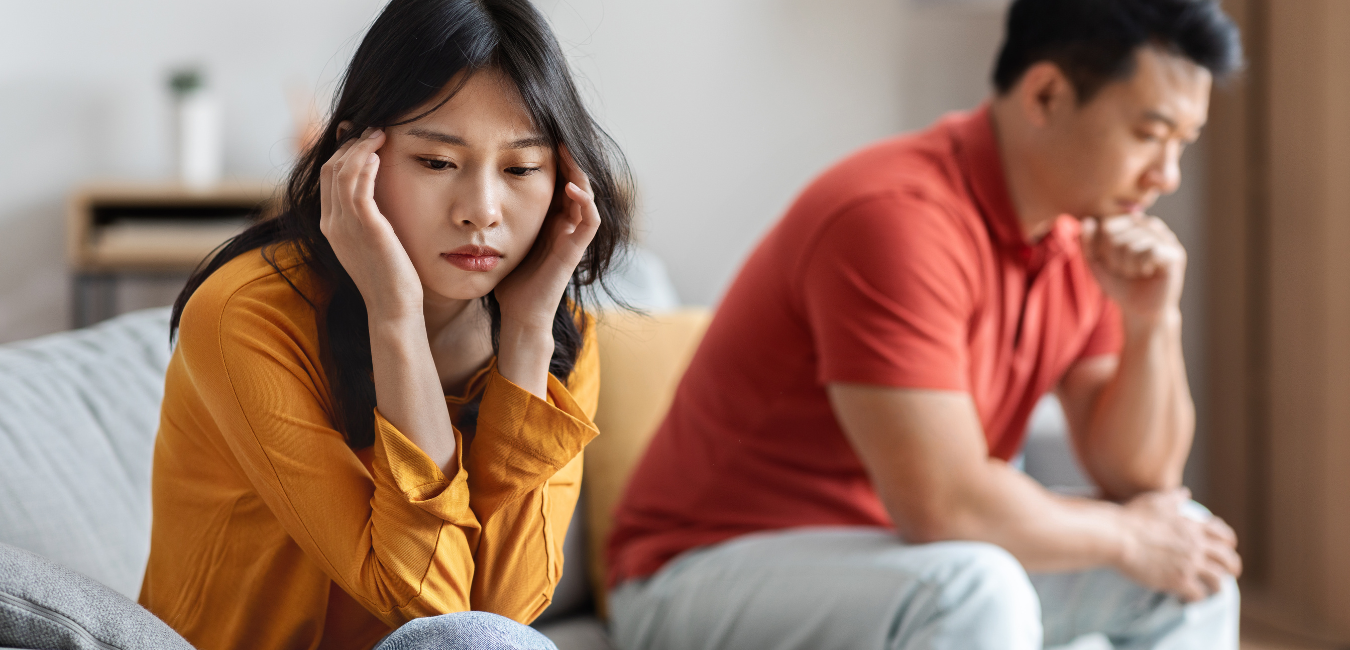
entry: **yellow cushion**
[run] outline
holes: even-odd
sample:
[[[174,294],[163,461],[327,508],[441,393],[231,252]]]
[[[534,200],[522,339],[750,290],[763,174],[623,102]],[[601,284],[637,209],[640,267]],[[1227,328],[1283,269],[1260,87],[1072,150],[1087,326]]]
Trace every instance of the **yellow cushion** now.
[[[612,515],[632,472],[666,413],[677,385],[711,319],[711,313],[705,309],[687,309],[679,311],[646,315],[617,310],[603,313],[598,319],[597,330],[601,371],[600,393],[597,413],[594,420],[601,433],[585,449],[583,494],[586,500],[590,578],[595,594],[597,611],[603,618],[606,614],[605,591],[607,570],[605,547],[612,525]]]

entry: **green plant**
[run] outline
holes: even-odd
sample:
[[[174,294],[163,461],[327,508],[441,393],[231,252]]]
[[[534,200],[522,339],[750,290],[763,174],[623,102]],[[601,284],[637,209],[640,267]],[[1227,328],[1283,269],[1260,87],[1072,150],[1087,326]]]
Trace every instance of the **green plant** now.
[[[181,97],[200,89],[205,85],[204,76],[201,70],[195,67],[185,67],[170,72],[169,85],[174,94]]]

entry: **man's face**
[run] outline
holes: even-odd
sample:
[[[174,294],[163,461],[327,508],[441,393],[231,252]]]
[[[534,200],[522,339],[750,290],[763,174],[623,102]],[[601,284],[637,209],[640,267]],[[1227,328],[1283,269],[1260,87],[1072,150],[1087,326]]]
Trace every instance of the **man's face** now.
[[[1175,191],[1180,183],[1179,159],[1185,146],[1195,141],[1206,120],[1212,78],[1208,70],[1186,59],[1150,46],[1136,51],[1136,69],[1130,78],[1105,85],[1088,103],[1062,111],[1053,117],[1048,142],[1053,158],[1049,161],[1051,190],[1061,210],[1076,217],[1102,217],[1146,211],[1159,197]]]

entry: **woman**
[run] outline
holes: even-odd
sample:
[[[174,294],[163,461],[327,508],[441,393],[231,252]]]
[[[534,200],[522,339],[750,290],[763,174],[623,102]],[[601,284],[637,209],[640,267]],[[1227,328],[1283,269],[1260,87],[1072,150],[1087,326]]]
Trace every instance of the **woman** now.
[[[581,289],[603,279],[611,259],[629,238],[630,202],[625,164],[582,106],[556,41],[528,0],[392,0],[372,26],[346,72],[331,122],[291,175],[282,213],[236,237],[187,283],[173,310],[178,342],[169,370],[154,463],[152,548],[140,601],[200,648],[288,648],[553,647],[524,625],[546,608],[563,566],[561,547],[579,489],[582,447],[593,437],[599,371],[593,332],[581,307]]]

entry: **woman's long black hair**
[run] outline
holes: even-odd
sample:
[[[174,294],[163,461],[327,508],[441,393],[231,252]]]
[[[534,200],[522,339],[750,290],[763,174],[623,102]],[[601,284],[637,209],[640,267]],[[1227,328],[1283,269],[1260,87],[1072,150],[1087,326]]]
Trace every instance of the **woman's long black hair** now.
[[[617,147],[587,112],[573,82],[564,55],[546,22],[527,0],[392,0],[370,27],[344,75],[331,116],[319,139],[305,152],[289,176],[278,216],[256,224],[231,240],[193,274],[173,304],[171,338],[193,293],[209,276],[233,258],[261,247],[268,262],[280,272],[271,244],[294,244],[309,270],[332,292],[326,305],[301,294],[320,314],[324,366],[332,393],[332,420],[354,449],[373,444],[375,395],[366,304],[320,230],[320,168],[346,140],[356,138],[368,127],[386,127],[418,120],[435,108],[409,117],[416,108],[426,105],[462,71],[468,75],[487,68],[498,69],[514,82],[537,128],[555,147],[565,144],[590,182],[602,222],[557,308],[552,329],[555,347],[548,370],[565,381],[570,375],[582,346],[584,321],[576,318],[584,305],[583,289],[602,283],[612,261],[626,246],[631,235],[632,191],[628,167]],[[484,298],[491,319],[493,350],[497,348],[501,312],[492,293]],[[347,120],[355,125],[339,137],[338,124]]]

